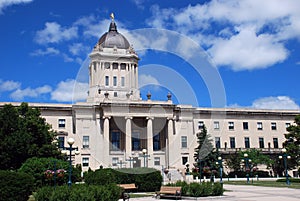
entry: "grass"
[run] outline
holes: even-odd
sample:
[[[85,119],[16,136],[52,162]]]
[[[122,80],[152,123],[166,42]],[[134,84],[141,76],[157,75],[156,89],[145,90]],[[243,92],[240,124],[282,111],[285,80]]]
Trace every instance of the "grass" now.
[[[130,198],[136,198],[145,197],[149,197],[154,195],[154,193],[130,193]]]
[[[239,185],[251,185],[256,186],[273,187],[285,187],[291,188],[300,189],[300,183],[292,182],[291,181],[290,185],[286,185],[286,183],[284,182],[268,181],[253,181],[252,183],[251,179],[249,184],[246,183],[246,181],[224,181],[224,184]]]

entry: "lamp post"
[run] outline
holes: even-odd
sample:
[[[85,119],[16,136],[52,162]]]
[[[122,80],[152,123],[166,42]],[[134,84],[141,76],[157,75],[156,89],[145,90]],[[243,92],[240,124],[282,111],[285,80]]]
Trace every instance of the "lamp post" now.
[[[222,182],[222,177],[223,167],[222,162],[222,158],[220,155],[218,158],[218,162],[217,160],[216,164],[219,165],[220,177],[220,182],[222,186],[223,180]]]
[[[286,182],[287,185],[290,185],[289,177],[288,172],[287,159],[289,159],[292,157],[290,156],[285,152],[287,151],[284,147],[282,150],[283,154],[279,156],[279,159],[282,159],[283,157],[284,161],[284,166],[285,170]]]
[[[251,161],[252,160],[248,158],[248,154],[246,153],[244,153],[244,159],[242,159],[242,162],[245,162],[245,168],[247,180],[247,184],[251,183],[250,182],[249,178],[250,168],[250,164],[249,164]]]
[[[75,141],[74,138],[69,138],[67,142],[68,143],[70,147],[65,149],[69,149],[69,175],[68,186],[71,187],[72,183],[71,177],[72,175],[72,150],[76,149],[74,150],[76,150],[75,153],[77,156],[79,153],[78,148],[72,148],[73,145]]]
[[[144,167],[146,167],[146,158],[150,157],[151,156],[147,154],[147,149],[142,149],[142,155],[139,155],[144,158]]]

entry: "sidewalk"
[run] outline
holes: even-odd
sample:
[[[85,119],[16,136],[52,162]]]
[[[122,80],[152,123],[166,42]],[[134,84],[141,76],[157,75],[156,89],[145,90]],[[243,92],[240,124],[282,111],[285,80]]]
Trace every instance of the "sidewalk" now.
[[[300,199],[300,189],[283,188],[261,187],[256,186],[236,185],[230,185],[224,184],[224,189],[225,187],[226,191],[223,196],[213,197],[205,197],[194,199],[184,199],[183,197],[182,201],[199,200],[210,200],[217,201],[221,200],[240,201],[261,201],[259,200],[266,201],[299,201]],[[133,198],[129,200],[136,201],[157,201],[157,199],[150,197],[145,197],[141,198]],[[168,199],[160,199],[163,200],[170,200]]]

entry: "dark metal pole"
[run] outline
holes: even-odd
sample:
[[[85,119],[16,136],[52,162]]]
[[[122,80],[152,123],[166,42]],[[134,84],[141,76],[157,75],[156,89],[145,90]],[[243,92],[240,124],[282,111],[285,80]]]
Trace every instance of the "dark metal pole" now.
[[[249,159],[248,158],[245,159],[245,162],[246,162],[246,176],[247,176],[247,184],[249,184],[251,182],[249,181],[249,171],[250,171],[250,168],[249,168]],[[248,170],[249,170],[249,171]]]
[[[71,179],[72,173],[72,157],[71,159],[72,155],[71,157],[72,151],[72,144],[70,144],[70,150],[69,165],[69,177],[68,186],[71,187],[72,183]]]
[[[291,185],[290,184],[288,173],[287,160],[287,154],[285,153],[283,157],[284,157],[284,163],[285,169],[286,183],[287,185]]]

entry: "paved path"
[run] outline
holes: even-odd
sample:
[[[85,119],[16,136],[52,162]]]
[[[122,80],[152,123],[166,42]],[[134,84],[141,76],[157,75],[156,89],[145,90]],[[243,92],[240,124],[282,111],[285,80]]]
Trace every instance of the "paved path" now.
[[[283,188],[261,187],[256,186],[236,185],[226,185],[225,183],[224,188],[229,191],[224,192],[224,196],[214,197],[206,197],[196,199],[198,200],[209,200],[216,201],[220,200],[241,201],[299,201],[300,199],[300,189]],[[137,198],[131,199],[129,200],[136,201],[154,201],[154,200],[158,201],[154,198],[149,197],[146,197],[142,198]],[[192,199],[182,199],[182,201],[189,201]],[[169,200],[167,199],[161,199],[164,200]]]

